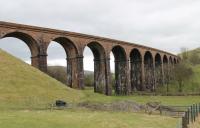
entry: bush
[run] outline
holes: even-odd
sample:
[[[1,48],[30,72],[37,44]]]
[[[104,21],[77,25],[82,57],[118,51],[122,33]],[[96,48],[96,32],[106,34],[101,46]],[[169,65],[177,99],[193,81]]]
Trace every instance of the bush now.
[[[58,66],[49,66],[47,72],[48,75],[65,84],[66,84],[67,80],[67,74],[66,67]]]
[[[92,74],[85,74],[84,77],[84,82],[85,86],[89,87],[93,87],[94,85],[93,86],[94,82],[94,75]]]

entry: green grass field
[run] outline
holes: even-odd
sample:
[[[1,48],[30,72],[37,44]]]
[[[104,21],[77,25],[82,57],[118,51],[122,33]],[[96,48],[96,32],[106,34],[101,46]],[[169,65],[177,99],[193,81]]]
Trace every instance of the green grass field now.
[[[96,111],[87,110],[79,108],[75,109],[61,110],[45,110],[48,104],[54,103],[56,99],[60,99],[74,104],[85,101],[105,103],[123,100],[132,100],[143,104],[150,101],[160,101],[164,104],[169,105],[189,105],[196,102],[200,102],[200,96],[188,96],[190,97],[176,96],[171,97],[169,96],[140,96],[136,95],[128,96],[107,96],[100,94],[95,94],[92,89],[87,89],[83,91],[71,89],[59,82],[27,64],[0,50],[0,120],[0,127],[3,128],[51,128],[102,128],[133,128],[176,128],[179,121],[178,119],[157,115],[149,115],[141,113],[112,112]]]
[[[116,101],[125,100],[131,100],[139,103],[144,104],[148,102],[160,102],[164,105],[168,105],[177,106],[177,105],[186,106],[196,103],[200,103],[200,96],[142,96],[138,95],[122,96],[105,96],[101,94],[99,94],[93,93],[93,90],[91,89],[88,89],[83,91],[83,92],[85,95],[86,96],[82,99],[80,100],[84,101],[97,102],[104,103],[108,103]]]
[[[151,115],[132,113],[110,112],[86,111],[88,110],[78,110],[56,111],[30,111],[25,110],[21,111],[8,111],[4,112],[0,111],[0,126],[3,128],[37,128],[134,128],[176,128],[178,120],[179,119],[167,117],[162,116]]]

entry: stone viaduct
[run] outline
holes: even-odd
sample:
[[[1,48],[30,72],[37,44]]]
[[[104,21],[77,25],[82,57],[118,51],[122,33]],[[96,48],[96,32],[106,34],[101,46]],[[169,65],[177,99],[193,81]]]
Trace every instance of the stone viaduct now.
[[[83,52],[85,47],[88,46],[93,53],[94,57],[94,91],[96,92],[103,93],[107,95],[111,95],[112,91],[110,65],[110,53],[112,52],[114,56],[115,60],[115,83],[114,90],[117,95],[126,95],[135,91],[136,90],[143,91],[147,90],[154,91],[157,86],[161,86],[169,81],[171,72],[174,64],[175,64],[180,60],[177,56],[167,52],[153,48],[131,43],[100,37],[78,33],[71,32],[52,29],[33,26],[12,23],[4,22],[0,21],[0,39],[8,37],[12,37],[17,38],[25,42],[29,48],[31,53],[31,65],[35,67],[44,72],[48,71],[47,70],[47,50],[50,43],[54,41],[60,44],[64,49],[66,53],[67,65],[67,85],[73,88],[84,89],[84,85]]]

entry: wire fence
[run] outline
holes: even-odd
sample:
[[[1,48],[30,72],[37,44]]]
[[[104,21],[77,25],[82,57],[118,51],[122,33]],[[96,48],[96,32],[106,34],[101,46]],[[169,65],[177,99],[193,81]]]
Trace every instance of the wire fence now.
[[[161,108],[162,108],[160,112],[161,112],[161,115],[164,115],[172,117],[179,118],[179,120],[177,124],[177,128],[188,128],[189,124],[195,122],[198,117],[200,113],[200,103],[196,104],[194,104],[190,106],[161,106]]]

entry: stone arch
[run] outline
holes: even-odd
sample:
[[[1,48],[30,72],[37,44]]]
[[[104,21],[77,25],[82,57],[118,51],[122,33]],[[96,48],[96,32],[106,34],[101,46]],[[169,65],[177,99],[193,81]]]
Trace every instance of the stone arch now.
[[[159,86],[162,85],[162,79],[163,81],[162,77],[163,79],[162,75],[163,77],[162,72],[162,59],[160,54],[158,52],[155,56],[155,86]]]
[[[48,42],[47,46],[46,51],[47,52],[49,46],[52,42],[53,41],[61,45],[65,51],[66,55],[67,65],[67,77],[66,75],[67,79],[66,84],[71,87],[75,87],[79,86],[77,84],[76,78],[77,80],[77,61],[78,51],[75,45],[71,40],[66,37],[59,36],[54,38],[49,42]]]
[[[169,58],[169,63],[168,64],[169,68],[168,66],[169,70],[169,81],[173,79],[173,73],[174,63],[171,55]]]
[[[166,55],[164,55],[163,58],[163,63],[168,63],[168,59]]]
[[[130,54],[130,67],[131,71],[130,69],[131,85],[131,89],[132,91],[137,90],[139,91],[143,90],[142,85],[142,67],[141,69],[142,63],[142,57],[140,51],[138,49],[134,48],[134,50],[133,48]]]
[[[115,45],[117,46],[113,46],[111,51],[112,51],[115,58],[115,61],[122,61],[120,60],[125,61],[127,60],[126,55],[125,49],[121,46],[119,45]]]
[[[105,57],[105,49],[99,42],[93,41],[91,43],[90,41],[87,45],[91,50],[94,56],[94,59],[104,59]]]
[[[169,61],[166,55],[164,55],[163,58],[163,73],[164,77],[163,75],[164,83],[164,84],[168,84],[169,82],[169,65],[168,67],[169,63],[168,61]]]
[[[147,90],[149,90],[153,91],[154,89],[154,72],[153,67],[154,69],[153,64],[153,57],[151,52],[150,51],[146,51],[144,55],[144,65],[145,79],[145,86]]]
[[[51,43],[53,41],[58,43],[64,48],[66,55],[67,59],[69,56],[69,58],[73,58],[77,56],[78,52],[78,50],[74,42],[70,40],[70,39],[66,37],[59,36],[54,38],[47,44],[47,50],[48,48],[48,47]]]
[[[94,84],[93,82],[94,86],[94,92],[103,93],[105,94],[107,90],[106,89],[106,83],[105,66],[105,50],[103,46],[98,42],[94,41],[90,42],[85,46],[88,46],[91,50],[93,54],[94,58]]]
[[[172,64],[173,64],[172,57],[170,55],[169,59],[169,63]]]
[[[118,95],[122,95],[128,93],[127,80],[126,73],[127,75],[127,61],[125,49],[122,46],[118,45],[117,45],[112,47],[112,52],[114,56],[115,64],[115,94]]]
[[[9,32],[3,35],[1,38],[11,37],[16,38],[23,41],[29,48],[29,49],[31,53],[31,65],[37,68],[39,68],[39,63],[37,59],[33,59],[36,58],[37,58],[39,54],[40,50],[38,42],[30,35],[24,32],[16,31],[12,31],[14,32]]]
[[[175,64],[177,64],[177,61],[175,57],[173,60],[174,65]]]

